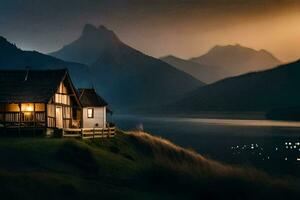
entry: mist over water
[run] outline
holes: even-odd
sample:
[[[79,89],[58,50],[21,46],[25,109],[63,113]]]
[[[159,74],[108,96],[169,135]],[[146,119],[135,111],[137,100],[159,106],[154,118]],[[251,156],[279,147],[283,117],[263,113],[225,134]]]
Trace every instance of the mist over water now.
[[[211,119],[189,118],[146,117],[125,115],[115,115],[112,120],[122,129],[127,130],[143,130],[152,134],[166,138],[177,144],[194,150],[207,157],[231,164],[235,164],[255,167],[265,171],[273,175],[282,176],[291,175],[298,178],[300,177],[300,173],[298,169],[300,166],[300,122],[270,121],[272,120],[250,120],[228,119]]]

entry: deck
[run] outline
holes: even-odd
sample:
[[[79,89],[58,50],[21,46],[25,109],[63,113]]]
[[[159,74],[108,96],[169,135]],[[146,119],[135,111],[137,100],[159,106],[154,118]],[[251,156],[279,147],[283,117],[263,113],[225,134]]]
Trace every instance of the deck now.
[[[116,128],[114,127],[109,127],[105,128],[67,128],[63,129],[63,132],[62,137],[67,138],[78,138],[87,139],[106,138],[110,138],[115,136],[116,134]]]

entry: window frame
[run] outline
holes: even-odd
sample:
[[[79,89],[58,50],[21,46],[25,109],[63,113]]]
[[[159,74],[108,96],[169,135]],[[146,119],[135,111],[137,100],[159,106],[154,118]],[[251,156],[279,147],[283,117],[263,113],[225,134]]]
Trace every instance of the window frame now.
[[[94,108],[87,108],[87,118],[90,119],[94,118]],[[89,113],[89,109],[90,110],[92,111],[91,115],[92,114],[90,117]]]

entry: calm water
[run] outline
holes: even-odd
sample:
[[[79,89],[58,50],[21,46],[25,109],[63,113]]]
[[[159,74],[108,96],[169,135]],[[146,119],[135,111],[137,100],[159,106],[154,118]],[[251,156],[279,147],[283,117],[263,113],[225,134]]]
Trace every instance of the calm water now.
[[[123,130],[128,130],[141,129],[152,134],[161,136],[170,140],[175,143],[185,147],[193,149],[200,153],[209,157],[226,163],[253,166],[268,172],[274,175],[289,175],[300,178],[300,122],[287,122],[264,120],[213,119],[185,118],[147,117],[124,115],[115,115],[112,120]]]

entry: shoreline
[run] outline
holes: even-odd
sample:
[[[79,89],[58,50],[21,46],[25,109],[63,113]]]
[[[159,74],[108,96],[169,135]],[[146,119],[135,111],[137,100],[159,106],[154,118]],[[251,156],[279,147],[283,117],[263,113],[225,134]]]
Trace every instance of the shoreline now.
[[[182,114],[180,113],[141,113],[137,112],[127,113],[116,113],[113,115],[122,116],[129,116],[154,117],[162,117],[183,118],[193,118],[214,119],[242,119],[263,120],[268,120],[265,115],[267,113],[263,112],[217,112],[213,111],[211,112],[191,113]]]

